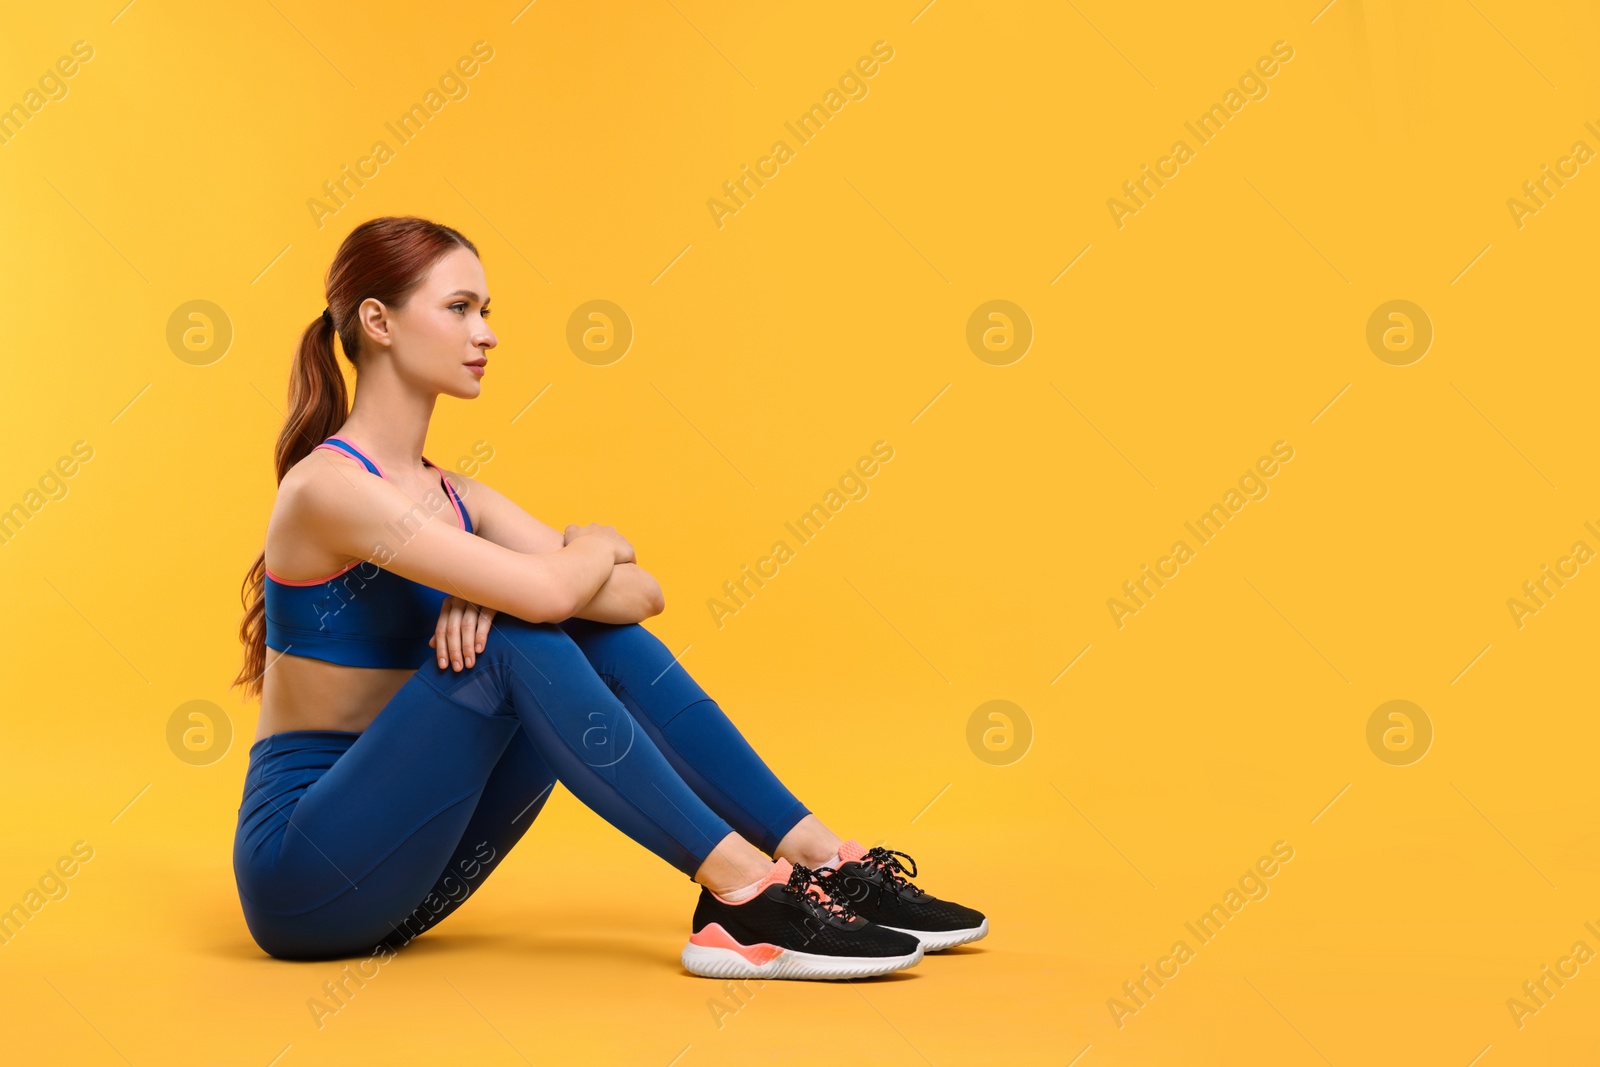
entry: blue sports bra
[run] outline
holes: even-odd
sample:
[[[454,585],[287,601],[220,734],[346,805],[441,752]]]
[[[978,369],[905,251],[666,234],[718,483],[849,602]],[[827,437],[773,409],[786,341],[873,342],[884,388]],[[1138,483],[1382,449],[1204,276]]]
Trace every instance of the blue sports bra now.
[[[358,560],[326,578],[287,581],[266,570],[264,605],[267,648],[348,666],[416,669],[435,655],[427,642],[434,632],[446,593],[385,570],[369,560]],[[384,478],[380,468],[344,439],[334,435],[315,447],[341,450],[360,460],[370,472]],[[473,533],[471,521],[448,480],[440,479],[466,533]],[[438,469],[423,457],[426,466]]]

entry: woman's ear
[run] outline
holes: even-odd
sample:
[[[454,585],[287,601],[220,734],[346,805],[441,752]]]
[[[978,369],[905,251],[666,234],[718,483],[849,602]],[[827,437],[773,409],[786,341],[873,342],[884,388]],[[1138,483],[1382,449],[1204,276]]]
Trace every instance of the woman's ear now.
[[[383,303],[370,297],[363,300],[357,310],[356,316],[361,332],[375,344],[388,347],[392,344],[392,326],[388,310]]]

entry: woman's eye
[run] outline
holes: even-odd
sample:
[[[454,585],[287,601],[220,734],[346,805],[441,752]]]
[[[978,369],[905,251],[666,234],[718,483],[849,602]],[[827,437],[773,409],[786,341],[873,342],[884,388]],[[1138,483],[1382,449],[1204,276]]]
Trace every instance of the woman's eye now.
[[[491,309],[487,308],[483,308],[481,312],[482,316],[486,319],[491,313]]]
[[[452,310],[462,309],[463,311],[467,306],[463,301],[455,304],[450,305],[449,308]]]

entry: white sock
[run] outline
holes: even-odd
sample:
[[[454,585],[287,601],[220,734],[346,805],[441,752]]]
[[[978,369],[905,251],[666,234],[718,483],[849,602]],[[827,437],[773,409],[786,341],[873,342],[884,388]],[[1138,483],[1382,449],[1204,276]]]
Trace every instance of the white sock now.
[[[842,864],[842,859],[837,852],[834,855],[817,866],[822,867],[827,867],[838,870]]]
[[[730,903],[739,903],[756,895],[757,889],[767,878],[767,874],[748,885],[717,895]]]

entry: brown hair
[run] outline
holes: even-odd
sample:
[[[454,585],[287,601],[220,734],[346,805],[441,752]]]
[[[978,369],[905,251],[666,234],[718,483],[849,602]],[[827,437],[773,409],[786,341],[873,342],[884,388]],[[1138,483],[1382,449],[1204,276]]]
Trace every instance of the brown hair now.
[[[334,351],[333,339],[336,332],[346,355],[359,374],[359,327],[355,311],[369,296],[391,307],[402,307],[438,260],[458,246],[479,254],[475,245],[455,229],[419,217],[379,217],[358,225],[341,243],[324,281],[329,316],[320,315],[302,332],[290,375],[288,394],[289,411],[275,448],[276,475],[279,484],[290,469],[342,426],[349,414],[345,381]],[[243,666],[229,688],[244,685],[245,699],[260,698],[266,658],[264,600],[266,566],[264,547],[242,582],[241,598],[246,610],[238,632],[245,649]]]

